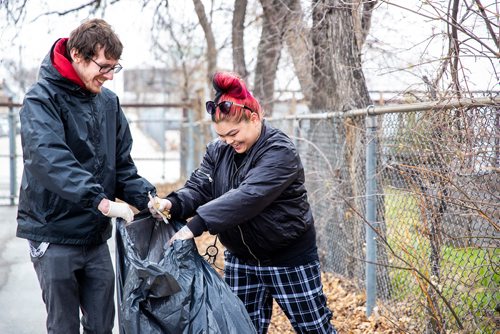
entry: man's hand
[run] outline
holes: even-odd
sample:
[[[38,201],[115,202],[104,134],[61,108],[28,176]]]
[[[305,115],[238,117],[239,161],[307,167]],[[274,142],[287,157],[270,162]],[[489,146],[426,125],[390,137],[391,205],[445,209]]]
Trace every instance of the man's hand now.
[[[153,217],[159,220],[162,220],[165,216],[165,218],[170,219],[170,215],[169,210],[171,209],[172,205],[172,204],[169,200],[160,198],[156,196],[154,198],[150,196],[150,200],[148,203],[148,207]]]
[[[113,218],[118,217],[124,219],[128,224],[134,219],[134,214],[128,204],[124,203],[120,203],[108,200],[109,199],[103,199],[99,204],[98,208],[105,216]]]
[[[183,226],[178,232],[174,234],[168,242],[169,247],[175,240],[186,240],[194,238],[194,236],[190,229],[186,226]]]

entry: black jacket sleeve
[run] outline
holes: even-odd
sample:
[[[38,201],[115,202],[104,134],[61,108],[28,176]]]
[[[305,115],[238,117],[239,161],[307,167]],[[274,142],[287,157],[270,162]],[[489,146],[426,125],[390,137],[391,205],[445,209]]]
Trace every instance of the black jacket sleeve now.
[[[264,148],[255,161],[255,165],[249,170],[242,183],[236,188],[232,189],[221,196],[199,207],[196,211],[203,220],[211,234],[216,234],[243,223],[253,218],[258,215],[268,206],[275,201],[292,182],[296,179],[298,174],[300,161],[296,152],[287,145],[273,144]]]

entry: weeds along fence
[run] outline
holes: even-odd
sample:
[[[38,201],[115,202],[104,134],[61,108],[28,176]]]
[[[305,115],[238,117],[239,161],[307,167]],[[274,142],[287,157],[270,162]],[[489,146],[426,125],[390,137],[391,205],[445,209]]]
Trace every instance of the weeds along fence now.
[[[309,198],[314,211],[322,270],[341,275],[354,281],[360,289],[366,290],[368,315],[375,311],[394,321],[395,327],[402,326],[401,332],[428,333],[493,333],[500,328],[500,116],[500,97],[454,100],[387,107],[374,107],[342,113],[337,112],[290,116],[267,120],[273,125],[283,130],[293,138],[301,155],[305,170]],[[198,143],[207,143],[214,136],[206,122],[191,123]],[[194,144],[186,146],[195,148],[193,161],[196,166],[205,148]],[[200,141],[204,134],[210,136]]]

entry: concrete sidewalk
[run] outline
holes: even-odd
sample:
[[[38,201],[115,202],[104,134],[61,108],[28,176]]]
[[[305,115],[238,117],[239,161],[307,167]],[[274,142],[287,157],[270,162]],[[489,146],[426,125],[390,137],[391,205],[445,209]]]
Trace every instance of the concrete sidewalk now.
[[[25,334],[29,334],[46,333],[45,324],[45,306],[42,300],[41,292],[36,275],[30,260],[27,241],[26,240],[15,237],[17,207],[7,206],[0,206],[0,240],[1,244],[0,251],[0,333]]]
[[[45,323],[46,313],[38,281],[30,259],[27,241],[16,237],[15,233],[17,225],[16,221],[17,207],[13,206],[0,206],[0,255],[0,334],[41,334],[46,333]],[[108,241],[113,261],[115,251],[114,236]],[[113,333],[118,333],[117,321],[115,317],[115,328]]]

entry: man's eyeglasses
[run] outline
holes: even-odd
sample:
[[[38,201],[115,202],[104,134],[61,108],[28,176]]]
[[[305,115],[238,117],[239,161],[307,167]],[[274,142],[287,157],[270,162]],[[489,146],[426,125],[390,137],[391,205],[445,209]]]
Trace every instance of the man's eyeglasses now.
[[[224,114],[229,114],[230,110],[233,105],[239,107],[249,110],[253,113],[254,111],[250,108],[244,105],[232,102],[233,101],[224,101],[217,104],[213,101],[207,101],[206,103],[206,107],[207,113],[211,114],[209,115],[214,115],[216,111],[217,108],[219,108],[220,112]]]
[[[90,59],[100,68],[99,71],[100,73],[105,74],[111,72],[109,71],[114,71],[112,72],[117,73],[121,71],[123,67],[119,64],[113,65],[115,66],[105,65],[101,65],[95,61],[91,58]]]

